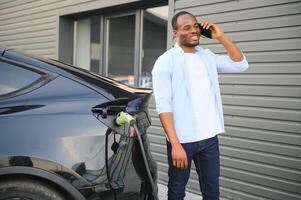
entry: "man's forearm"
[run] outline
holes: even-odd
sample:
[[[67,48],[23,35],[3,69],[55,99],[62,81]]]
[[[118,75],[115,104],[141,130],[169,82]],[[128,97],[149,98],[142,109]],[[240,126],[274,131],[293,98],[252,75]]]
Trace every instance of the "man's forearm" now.
[[[242,61],[243,59],[243,55],[241,51],[229,38],[229,37],[224,34],[224,35],[220,36],[222,37],[217,38],[222,44],[225,48],[226,49],[229,56],[233,61]]]
[[[166,112],[168,113],[162,113],[159,115],[161,123],[168,139],[172,146],[179,145],[180,143],[178,138],[176,134],[175,127],[174,128],[173,114],[170,112]]]
[[[170,143],[171,143],[171,154],[172,164],[174,167],[181,168],[183,169],[188,167],[188,162],[186,153],[179,140],[176,134],[176,133],[173,120],[173,114],[170,112],[166,112],[168,113],[162,113],[159,115],[162,125]]]

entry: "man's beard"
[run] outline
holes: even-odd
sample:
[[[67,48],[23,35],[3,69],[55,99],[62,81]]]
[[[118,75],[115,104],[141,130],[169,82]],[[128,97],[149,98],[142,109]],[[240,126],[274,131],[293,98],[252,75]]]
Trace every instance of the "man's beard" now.
[[[199,42],[194,44],[188,43],[184,43],[183,46],[190,47],[195,47],[199,45]]]
[[[184,40],[181,42],[182,46],[191,47],[195,47],[199,45],[199,42],[196,42],[195,44],[187,42],[188,41]]]

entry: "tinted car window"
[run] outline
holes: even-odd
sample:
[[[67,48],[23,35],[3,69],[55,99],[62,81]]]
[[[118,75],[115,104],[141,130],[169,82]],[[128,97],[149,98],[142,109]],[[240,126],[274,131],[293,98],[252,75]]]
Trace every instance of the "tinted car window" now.
[[[16,91],[20,89],[29,85],[41,77],[41,75],[32,71],[26,69],[21,67],[4,62],[0,61],[0,95],[2,95]]]

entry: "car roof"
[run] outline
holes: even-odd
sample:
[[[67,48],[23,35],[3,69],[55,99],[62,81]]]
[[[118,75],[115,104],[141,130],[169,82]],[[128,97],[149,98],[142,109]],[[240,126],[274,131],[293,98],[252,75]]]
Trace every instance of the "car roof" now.
[[[33,55],[26,53],[13,50],[9,50],[3,47],[3,49],[0,55],[6,58],[20,62],[32,65],[36,67],[45,69],[47,70],[78,81],[82,83],[87,84],[93,89],[102,94],[108,98],[112,100],[121,97],[127,96],[131,98],[137,98],[137,96],[148,94],[149,96],[152,92],[152,90],[147,88],[137,88],[129,86],[112,79],[91,72],[56,60],[46,58]]]

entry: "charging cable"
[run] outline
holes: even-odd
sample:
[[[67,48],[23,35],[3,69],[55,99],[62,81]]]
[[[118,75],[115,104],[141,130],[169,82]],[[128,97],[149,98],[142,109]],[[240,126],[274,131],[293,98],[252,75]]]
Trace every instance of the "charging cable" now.
[[[145,165],[146,169],[149,179],[152,189],[153,196],[155,200],[158,200],[157,192],[157,188],[155,186],[150,170],[145,153],[145,152],[141,136],[141,134],[137,126],[137,123],[135,119],[129,114],[124,112],[119,112],[115,121],[118,126],[122,126],[123,125],[128,124],[134,128],[137,134],[137,136],[141,150],[141,152]]]

